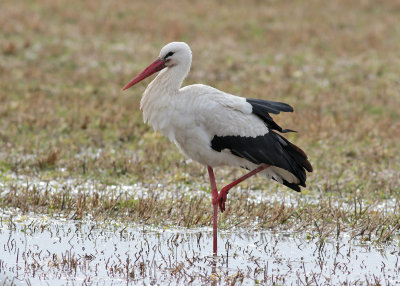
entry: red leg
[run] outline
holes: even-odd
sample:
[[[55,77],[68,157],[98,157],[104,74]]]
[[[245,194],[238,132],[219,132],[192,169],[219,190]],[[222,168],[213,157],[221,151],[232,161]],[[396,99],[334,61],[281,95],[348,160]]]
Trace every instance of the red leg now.
[[[224,212],[225,208],[225,204],[227,195],[230,189],[250,177],[271,166],[269,165],[263,165],[253,170],[252,171],[236,180],[222,188],[218,196],[219,207],[220,207],[221,212]]]
[[[218,206],[219,196],[218,191],[216,185],[214,173],[212,167],[208,166],[208,172],[210,180],[211,189],[212,193],[212,197],[213,211],[214,211],[213,216],[213,254],[217,256],[217,226],[218,210]]]

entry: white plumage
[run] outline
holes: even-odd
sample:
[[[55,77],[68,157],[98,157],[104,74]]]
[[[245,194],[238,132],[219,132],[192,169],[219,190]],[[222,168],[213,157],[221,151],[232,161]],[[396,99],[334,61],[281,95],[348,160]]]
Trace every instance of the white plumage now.
[[[221,211],[225,211],[225,202],[229,190],[247,178],[260,172],[265,176],[274,180],[296,191],[300,191],[300,186],[305,186],[306,176],[306,171],[312,172],[312,167],[304,152],[275,131],[282,133],[291,132],[292,130],[282,128],[274,122],[269,113],[276,114],[293,111],[292,107],[284,103],[254,99],[248,99],[225,93],[209,86],[198,84],[188,86],[181,88],[182,83],[189,72],[192,60],[192,54],[188,44],[180,42],[173,42],[162,48],[158,58],[123,88],[123,91],[156,72],[161,71],[145,90],[140,105],[143,112],[144,121],[152,125],[155,130],[168,137],[188,157],[202,164],[207,166],[212,190],[212,202],[214,207],[213,228],[213,253],[217,255],[217,227],[218,205]],[[216,185],[213,167],[224,165],[247,168],[252,171],[224,187],[218,192]]]
[[[226,93],[209,86],[198,84],[181,87],[183,81],[189,72],[192,60],[192,53],[188,45],[182,42],[173,42],[163,47],[157,60],[128,84],[124,89],[128,88],[155,72],[161,70],[157,76],[149,85],[143,95],[140,106],[143,113],[144,121],[152,125],[154,129],[170,139],[188,157],[206,166],[214,167],[225,165],[254,169],[263,164],[272,165],[261,172],[264,175],[297,190],[293,185],[305,185],[304,168],[311,171],[311,167],[304,153],[300,149],[303,162],[299,162],[299,158],[288,155],[282,158],[282,163],[276,162],[280,158],[274,155],[277,159],[271,160],[269,152],[284,152],[285,146],[294,146],[275,133],[268,135],[274,126],[254,112],[256,105],[247,99]],[[283,111],[292,111],[291,107],[283,103],[256,100],[266,107],[277,108],[276,113]],[[266,143],[273,141],[274,150],[259,148],[261,138],[265,138]],[[219,150],[213,144],[214,138],[218,139],[218,147],[231,146]],[[241,150],[235,151],[234,141],[240,142]],[[278,126],[271,118],[272,123]]]

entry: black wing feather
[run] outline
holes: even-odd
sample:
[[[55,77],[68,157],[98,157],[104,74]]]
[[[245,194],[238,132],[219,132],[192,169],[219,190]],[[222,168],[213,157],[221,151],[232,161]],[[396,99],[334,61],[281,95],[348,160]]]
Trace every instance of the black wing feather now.
[[[289,105],[285,103],[265,100],[257,99],[246,99],[247,102],[252,105],[252,112],[260,118],[266,123],[269,128],[276,130],[282,133],[295,132],[295,131],[288,129],[282,129],[273,119],[269,114],[270,113],[274,114],[278,114],[282,111],[283,112],[293,112],[293,108]]]
[[[288,104],[280,102],[271,101],[259,99],[252,99],[249,98],[245,100],[247,100],[252,106],[253,104],[258,105],[264,107],[266,111],[267,112],[275,114],[279,114],[281,111],[284,112],[292,112],[294,111],[293,107]]]
[[[277,114],[281,112],[293,112],[293,108],[289,105],[285,103],[256,99],[246,99],[247,102],[252,105],[252,112],[262,120],[269,129],[269,132],[263,135],[255,137],[229,136],[221,136],[215,135],[211,142],[211,148],[218,152],[227,149],[234,155],[245,159],[257,165],[266,164],[278,167],[288,171],[298,178],[300,182],[298,184],[290,183],[282,178],[282,184],[298,192],[300,191],[300,186],[305,187],[306,177],[306,171],[312,172],[312,167],[304,151],[290,142],[285,138],[271,130],[276,130],[282,133],[291,132],[296,132],[289,129],[282,129],[268,113]]]
[[[271,130],[270,132],[264,135],[255,137],[227,136],[214,136],[211,142],[211,148],[219,152],[227,148],[233,154],[239,157],[244,158],[257,165],[266,164],[278,167],[288,171],[294,175],[299,179],[300,183],[296,184],[289,183],[285,180],[282,181],[284,185],[296,191],[300,190],[299,185],[305,187],[306,177],[306,171],[312,171],[312,167],[305,154],[300,148],[290,142],[280,135]]]

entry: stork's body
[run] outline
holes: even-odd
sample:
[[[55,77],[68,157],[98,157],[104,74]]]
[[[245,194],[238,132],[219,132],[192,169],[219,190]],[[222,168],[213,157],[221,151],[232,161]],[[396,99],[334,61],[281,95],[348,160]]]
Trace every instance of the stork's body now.
[[[216,219],[218,203],[222,212],[225,207],[226,195],[230,188],[253,174],[260,172],[265,176],[300,192],[300,186],[305,186],[306,176],[305,170],[312,172],[312,168],[304,152],[273,130],[284,133],[292,130],[284,130],[274,122],[268,113],[292,112],[292,108],[284,103],[244,98],[225,93],[209,86],[197,84],[180,88],[190,69],[192,59],[190,48],[186,43],[174,42],[167,45],[161,50],[159,58],[123,88],[127,89],[155,72],[162,70],[146,89],[141,100],[141,108],[143,112],[144,121],[152,125],[154,129],[169,138],[188,157],[208,167],[212,189],[214,209],[214,253],[216,253]],[[222,189],[219,194],[216,188],[214,176],[212,168],[224,165],[246,168],[253,171],[247,176],[236,181]]]

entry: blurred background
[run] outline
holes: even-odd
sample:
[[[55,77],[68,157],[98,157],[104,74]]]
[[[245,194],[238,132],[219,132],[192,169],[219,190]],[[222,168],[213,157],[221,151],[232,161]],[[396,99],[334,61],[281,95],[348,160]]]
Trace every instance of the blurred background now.
[[[284,127],[299,131],[288,136],[308,153],[315,170],[309,179],[309,191],[345,196],[356,191],[369,198],[399,196],[400,152],[398,146],[400,131],[399,115],[400,99],[400,3],[396,1],[196,1],[15,1],[3,0],[0,5],[0,174],[15,174],[53,179],[69,177],[90,177],[105,183],[126,183],[180,180],[190,185],[200,175],[199,182],[203,182],[204,168],[196,164],[187,164],[175,146],[143,124],[139,106],[141,95],[150,79],[124,93],[119,90],[157,56],[162,46],[171,41],[185,41],[191,46],[193,53],[192,69],[184,84],[203,83],[236,95],[287,102],[295,108],[295,113],[275,118]],[[266,188],[278,188],[274,183]]]

